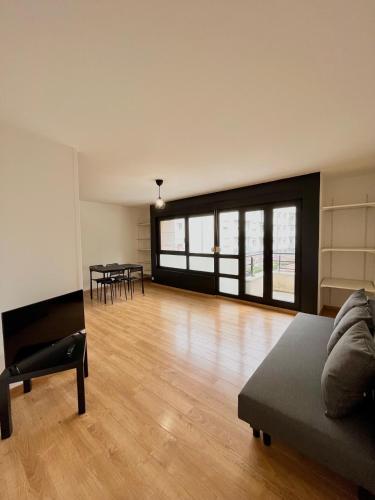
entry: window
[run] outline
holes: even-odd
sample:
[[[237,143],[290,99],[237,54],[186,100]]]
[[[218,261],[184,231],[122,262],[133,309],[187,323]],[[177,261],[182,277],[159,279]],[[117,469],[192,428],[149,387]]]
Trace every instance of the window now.
[[[186,257],[185,255],[165,254],[160,254],[160,266],[181,269],[186,269]]]
[[[298,257],[299,248],[296,240],[299,206],[298,201],[276,204],[276,203],[235,210],[219,210],[215,212],[186,215],[186,216],[160,220],[159,230],[160,234],[158,262],[160,267],[183,271],[178,279],[189,284],[198,282],[216,292],[266,303],[283,303],[289,307],[298,305],[300,289]],[[187,273],[195,273],[194,279],[188,278]],[[199,273],[205,275],[200,283]]]
[[[220,248],[220,255],[238,255],[238,251],[239,247],[238,245],[239,229],[239,211],[231,211],[229,212],[224,212],[220,213],[219,224],[219,236],[220,240],[219,244]]]
[[[222,293],[233,295],[238,295],[239,293],[239,284],[238,279],[234,279],[225,277],[219,277],[219,291]]]
[[[178,251],[185,252],[185,221],[182,217],[178,219],[162,220],[160,223],[160,249],[164,251]]]
[[[263,287],[264,263],[264,210],[254,210],[245,212],[245,293],[252,296],[263,297],[264,292]]]
[[[193,216],[183,218],[169,219],[160,221],[160,248],[159,263],[161,267],[165,267],[210,273],[214,273],[214,214]],[[189,239],[189,252],[185,243],[185,237],[186,225],[188,229]]]
[[[191,270],[207,272],[213,273],[214,271],[214,258],[212,257],[189,256],[189,269]]]
[[[214,240],[214,215],[208,215],[206,216],[195,216],[189,218],[189,253],[209,254],[213,254]]]
[[[234,275],[238,275],[239,266],[238,265],[238,259],[224,258],[220,258],[219,261],[219,273],[222,274]]]
[[[272,264],[272,299],[292,303],[295,301],[295,283],[296,261],[296,206],[277,208],[273,209]]]

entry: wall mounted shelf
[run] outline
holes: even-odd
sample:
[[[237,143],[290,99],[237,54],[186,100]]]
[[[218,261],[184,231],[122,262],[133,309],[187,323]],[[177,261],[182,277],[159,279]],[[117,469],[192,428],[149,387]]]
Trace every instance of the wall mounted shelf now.
[[[370,253],[375,254],[375,248],[342,248],[336,247],[334,248],[323,248],[322,247],[321,252],[325,253],[326,252],[359,252]]]
[[[325,211],[338,210],[356,208],[364,208],[375,207],[375,202],[362,202],[364,203],[347,204],[339,205],[325,206],[321,207],[321,211]]]
[[[142,264],[144,268],[144,272],[145,276],[151,276],[151,245],[150,228],[151,230],[150,222],[144,221],[137,223],[137,239],[136,237],[137,245],[137,250],[138,256],[137,258],[138,262]],[[144,246],[149,248],[143,248]]]
[[[375,286],[372,281],[364,280],[349,279],[337,278],[323,278],[321,282],[321,288],[330,288],[348,290],[356,290],[361,288],[365,288],[366,292],[375,293]]]

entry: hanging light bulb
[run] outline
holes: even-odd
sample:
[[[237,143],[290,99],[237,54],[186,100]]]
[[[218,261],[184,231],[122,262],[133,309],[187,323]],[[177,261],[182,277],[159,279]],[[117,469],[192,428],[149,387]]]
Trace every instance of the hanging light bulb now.
[[[165,206],[165,202],[161,197],[160,192],[160,188],[163,183],[163,180],[161,179],[156,179],[155,181],[158,187],[158,193],[159,193],[158,197],[155,202],[155,208],[159,209],[163,209]]]

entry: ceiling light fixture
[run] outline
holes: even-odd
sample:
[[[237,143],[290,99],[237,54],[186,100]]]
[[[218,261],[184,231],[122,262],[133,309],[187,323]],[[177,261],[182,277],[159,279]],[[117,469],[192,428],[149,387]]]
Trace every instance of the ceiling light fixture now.
[[[165,202],[161,197],[160,192],[160,188],[163,183],[163,179],[156,179],[155,181],[158,187],[158,197],[155,202],[155,208],[159,209],[163,209],[165,206]]]

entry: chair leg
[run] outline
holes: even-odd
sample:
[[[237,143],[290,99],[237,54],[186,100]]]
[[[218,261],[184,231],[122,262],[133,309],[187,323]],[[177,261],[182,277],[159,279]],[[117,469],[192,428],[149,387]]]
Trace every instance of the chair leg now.
[[[252,429],[253,433],[253,437],[256,438],[260,438],[260,430],[253,428]]]
[[[1,439],[5,439],[10,437],[13,431],[11,409],[10,394],[9,385],[6,380],[0,380],[0,415],[1,435]]]
[[[84,358],[84,374],[85,378],[87,378],[89,373],[88,370],[88,360],[87,347],[86,345],[86,350]]]
[[[96,283],[97,289],[97,300],[99,300],[99,293],[98,282]]]
[[[111,301],[113,305],[113,300],[114,296],[113,298],[114,293],[113,289],[113,285],[111,282],[110,286],[111,296]]]
[[[84,364],[82,363],[83,364],[76,368],[77,383],[77,387],[78,405],[78,414],[84,414],[86,410],[85,405],[85,392],[84,371]]]
[[[31,392],[32,386],[32,380],[31,379],[23,381],[23,385],[24,393],[28,393]]]
[[[263,432],[263,442],[265,446],[270,446],[271,444],[271,436],[268,434]]]
[[[124,279],[122,282],[123,284],[125,295],[126,300],[127,300],[127,296],[126,283]]]

